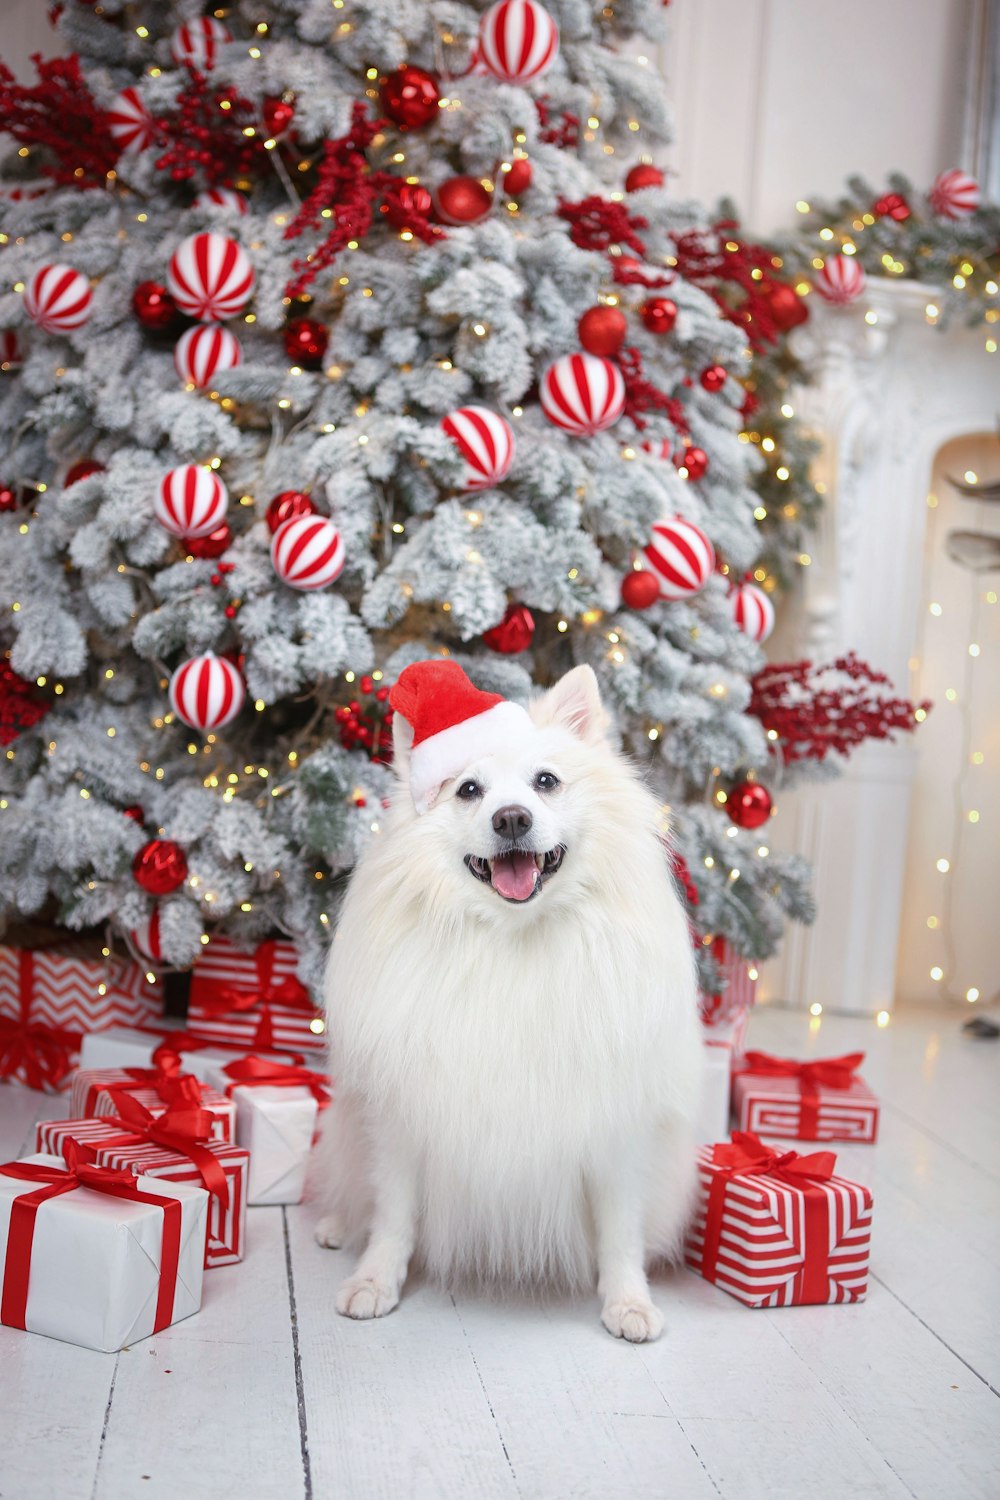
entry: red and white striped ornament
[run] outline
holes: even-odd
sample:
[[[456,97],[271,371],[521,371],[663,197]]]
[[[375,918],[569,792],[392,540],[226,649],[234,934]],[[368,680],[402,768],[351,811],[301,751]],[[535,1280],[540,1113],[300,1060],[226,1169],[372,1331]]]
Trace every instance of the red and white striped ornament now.
[[[244,682],[237,668],[227,659],[210,652],[187,660],[174,672],[169,685],[169,699],[172,712],[188,727],[204,732],[216,729],[231,721],[243,706],[246,692]]]
[[[86,322],[91,312],[93,293],[87,278],[74,268],[58,264],[48,264],[39,268],[28,283],[24,296],[24,306],[29,317],[45,331],[59,333],[75,330]]]
[[[827,258],[815,281],[817,291],[827,301],[836,305],[846,305],[854,301],[863,293],[866,283],[866,273],[854,256],[836,255]]]
[[[236,241],[214,232],[208,231],[191,235],[180,244],[171,258],[168,271],[168,287],[181,311],[201,321],[212,321],[236,315],[243,310],[254,289],[255,274],[248,256]]]
[[[673,441],[669,438],[653,441],[645,440],[640,446],[642,450],[658,460],[667,461],[672,461],[674,454]]]
[[[216,374],[239,366],[242,359],[242,351],[239,342],[230,331],[214,323],[207,323],[188,329],[179,339],[174,352],[175,367],[180,378],[200,388],[207,386]]]
[[[775,619],[774,607],[770,598],[763,590],[751,583],[744,583],[733,588],[729,596],[729,605],[734,622],[740,630],[758,642],[762,642],[768,638],[773,630]]]
[[[234,189],[222,187],[212,187],[204,190],[198,194],[194,201],[193,207],[200,209],[219,207],[234,211],[240,215],[246,214],[248,210],[248,202],[245,195]]]
[[[134,148],[138,153],[146,150],[154,141],[156,132],[152,116],[135,88],[127,87],[114,99],[107,113],[106,118],[111,136],[124,152]]]
[[[506,82],[522,84],[545,73],[556,59],[559,46],[559,33],[555,22],[538,0],[499,0],[480,19],[478,58],[489,73]]]
[[[333,521],[323,516],[314,514],[295,517],[283,523],[274,534],[271,545],[272,564],[278,577],[289,586],[298,590],[310,590],[322,588],[333,582],[340,574],[345,564],[345,550],[343,541]]]
[[[21,347],[17,332],[13,330],[0,330],[0,371],[4,372],[19,369],[23,362],[23,351]]]
[[[555,425],[574,434],[590,436],[613,425],[624,414],[625,390],[623,378],[617,366],[604,357],[582,352],[563,356],[553,362],[544,373],[540,388],[541,405],[546,417]]]
[[[661,598],[673,601],[688,598],[698,593],[707,583],[715,568],[715,553],[711,541],[699,527],[679,516],[653,525],[651,541],[643,550],[649,566],[658,579]]]
[[[932,186],[928,196],[931,208],[937,216],[953,222],[970,217],[979,208],[981,195],[978,183],[970,176],[959,169],[951,169],[939,174]]]
[[[460,487],[467,491],[483,490],[501,482],[509,472],[514,454],[514,436],[512,426],[497,413],[481,405],[472,405],[455,410],[442,420],[441,427],[452,441],[465,461],[465,468]]]
[[[170,48],[174,62],[179,66],[186,64],[196,71],[204,73],[212,70],[217,60],[219,47],[233,40],[232,35],[224,23],[214,17],[199,17],[176,28],[171,37]]]
[[[208,535],[222,525],[228,506],[229,498],[226,486],[212,469],[200,465],[186,464],[170,470],[163,476],[154,504],[156,519],[173,535],[184,538],[195,538]]]
[[[129,936],[136,950],[147,960],[158,964],[162,959],[160,936],[160,919],[158,907],[154,907],[152,914],[139,926],[130,930]]]

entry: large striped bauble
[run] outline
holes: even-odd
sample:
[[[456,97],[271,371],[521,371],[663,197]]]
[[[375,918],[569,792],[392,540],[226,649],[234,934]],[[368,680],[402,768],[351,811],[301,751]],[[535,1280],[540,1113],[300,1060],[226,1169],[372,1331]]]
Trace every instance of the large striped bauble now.
[[[203,73],[213,69],[217,60],[219,46],[232,41],[232,35],[223,22],[213,17],[200,17],[177,27],[171,36],[170,47],[172,58],[178,66],[186,64],[194,70]]]
[[[479,35],[479,58],[490,74],[506,82],[521,84],[541,76],[550,68],[558,53],[559,35],[556,24],[544,7],[535,0],[499,0],[481,17]]]
[[[699,527],[679,516],[674,519],[657,523],[653,526],[651,540],[644,550],[646,559],[659,584],[661,598],[674,601],[694,596],[704,587],[715,569],[715,553],[711,541]]]
[[[48,264],[39,268],[30,279],[24,294],[24,306],[29,317],[45,331],[59,333],[75,330],[86,322],[91,312],[93,293],[88,280],[82,273],[71,267],[59,264]]]
[[[928,196],[931,208],[937,216],[953,222],[970,217],[979,207],[981,194],[978,182],[960,169],[950,169],[940,174],[933,184]]]
[[[855,257],[843,255],[827,257],[815,280],[816,289],[825,300],[836,305],[846,305],[854,301],[863,293],[866,283],[866,273]]]
[[[154,141],[156,132],[152,116],[135,88],[127,87],[114,99],[106,115],[106,120],[110,134],[123,151],[133,149],[138,152],[146,150]]]
[[[243,357],[240,344],[233,334],[218,324],[208,323],[189,328],[179,339],[174,352],[175,367],[181,379],[200,388],[207,386],[216,374],[239,366]]]
[[[625,402],[624,382],[620,371],[609,359],[587,353],[577,353],[561,357],[552,363],[544,373],[540,388],[541,405],[546,417],[556,425],[574,434],[590,436],[613,425],[623,413]]]
[[[227,487],[212,469],[200,465],[186,464],[170,470],[163,476],[154,503],[156,518],[173,535],[184,538],[195,538],[209,535],[224,522],[229,500]]]
[[[169,686],[170,706],[176,717],[189,727],[204,732],[216,729],[231,721],[239,712],[245,699],[245,685],[237,668],[228,659],[209,653],[186,660],[174,673]]]
[[[272,564],[278,577],[289,586],[299,590],[312,590],[327,586],[339,576],[345,564],[345,550],[343,541],[334,523],[328,518],[315,514],[295,517],[283,523],[274,534],[271,545]]]
[[[512,427],[505,419],[490,409],[477,404],[456,409],[442,420],[441,427],[455,445],[465,462],[460,486],[467,491],[483,490],[501,482],[509,473],[514,453],[514,436]]]
[[[234,189],[222,187],[212,187],[204,190],[198,194],[194,201],[193,207],[204,210],[219,207],[235,212],[240,215],[246,214],[248,210],[248,202],[244,194]]]
[[[201,321],[213,321],[236,315],[242,311],[253,292],[255,277],[253,268],[247,254],[236,241],[216,232],[206,231],[189,236],[178,247],[171,258],[168,271],[168,287],[181,311]]]
[[[750,582],[735,586],[729,596],[729,605],[734,623],[744,633],[760,643],[766,640],[773,630],[775,619],[774,607],[770,598],[763,590]]]
[[[162,958],[159,908],[155,906],[149,918],[137,927],[131,930],[129,935],[136,950],[146,959],[155,963],[160,962]]]

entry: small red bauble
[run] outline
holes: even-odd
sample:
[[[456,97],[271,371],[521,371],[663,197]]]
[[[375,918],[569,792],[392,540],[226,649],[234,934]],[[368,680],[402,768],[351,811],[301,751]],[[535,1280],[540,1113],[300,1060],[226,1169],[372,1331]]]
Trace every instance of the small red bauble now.
[[[65,488],[91,475],[105,470],[105,465],[93,460],[82,460],[73,464],[67,472],[63,482],[63,487]]]
[[[409,227],[413,219],[426,220],[432,210],[432,200],[429,191],[420,184],[402,184],[392,198],[382,206],[390,221],[396,228],[403,229]]]
[[[139,849],[134,857],[132,868],[134,878],[139,886],[149,893],[155,895],[166,895],[177,889],[187,879],[188,869],[185,853],[181,846],[172,840],[158,838],[148,842]]]
[[[645,270],[643,262],[634,256],[621,255],[614,258],[612,262],[613,271],[631,274],[642,274]]]
[[[675,454],[673,459],[675,466],[679,469],[684,468],[687,472],[687,477],[692,480],[697,480],[704,476],[708,467],[708,458],[705,452],[701,448],[692,445],[678,450]]]
[[[133,293],[132,303],[135,314],[141,325],[151,331],[164,332],[174,327],[179,315],[177,305],[172,296],[163,285],[151,280],[138,284]]]
[[[623,578],[621,589],[621,596],[624,603],[630,608],[636,610],[644,610],[656,602],[659,597],[659,584],[657,578],[651,573],[645,570],[634,570]]]
[[[700,383],[705,390],[712,393],[717,393],[723,388],[728,377],[728,373],[723,366],[718,364],[705,368],[700,377]]]
[[[651,187],[660,186],[664,184],[664,174],[660,169],[651,164],[638,164],[629,171],[624,182],[627,191],[632,192]]]
[[[286,521],[315,513],[315,507],[307,494],[292,490],[282,492],[274,497],[268,506],[266,514],[267,525],[272,535]]]
[[[445,180],[435,191],[434,204],[437,215],[443,222],[454,225],[465,225],[480,222],[489,214],[492,206],[492,195],[477,178],[469,176],[459,176]]]
[[[123,815],[140,824],[144,823],[145,817],[143,808],[137,804],[133,804],[123,809]]]
[[[405,65],[391,73],[382,81],[380,92],[381,106],[388,118],[402,131],[416,129],[428,124],[437,116],[440,94],[437,79],[428,71],[409,65]]]
[[[641,317],[644,325],[651,333],[662,335],[670,333],[676,324],[678,312],[676,303],[671,299],[663,297],[655,297],[646,301],[641,308]]]
[[[279,97],[265,99],[262,104],[261,115],[268,137],[275,138],[281,136],[290,126],[295,114],[294,104]]]
[[[183,544],[187,554],[198,559],[213,559],[220,556],[231,546],[233,538],[228,524],[223,522],[218,528],[204,536],[185,538]]]
[[[483,642],[491,649],[502,654],[516,654],[526,649],[531,643],[535,629],[535,621],[529,610],[525,606],[511,603],[508,607],[501,623],[483,634]]]
[[[873,205],[872,213],[878,217],[889,217],[898,222],[903,222],[911,216],[910,206],[902,195],[895,193],[890,193],[879,198]]]
[[[0,513],[13,511],[17,509],[18,501],[17,491],[5,484],[0,484]]]
[[[784,283],[778,283],[773,286],[768,294],[768,303],[774,322],[780,331],[787,332],[806,321],[809,316],[809,310],[804,301],[791,286]]]
[[[604,356],[612,356],[618,352],[624,342],[627,331],[627,319],[619,307],[597,305],[584,312],[578,323],[578,333],[581,345],[588,353]]]
[[[288,323],[283,332],[283,341],[286,354],[297,364],[307,369],[316,369],[320,367],[328,345],[329,337],[328,329],[316,319],[304,317],[295,319]]]
[[[511,162],[509,169],[502,175],[502,188],[505,194],[512,196],[516,196],[530,188],[533,178],[533,169],[530,160],[526,157],[520,157]]]
[[[763,825],[771,815],[772,801],[770,794],[764,786],[755,782],[743,781],[734,785],[728,792],[725,806],[730,819],[738,826],[745,829],[755,829]]]

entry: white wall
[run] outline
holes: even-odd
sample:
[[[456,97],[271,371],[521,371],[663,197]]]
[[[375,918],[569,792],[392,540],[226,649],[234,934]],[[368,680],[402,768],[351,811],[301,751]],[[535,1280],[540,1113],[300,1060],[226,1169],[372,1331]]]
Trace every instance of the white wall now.
[[[0,0],[0,56],[22,82],[34,82],[35,76],[30,59],[33,53],[51,56],[64,49],[58,45],[58,36],[48,22],[49,0]]]

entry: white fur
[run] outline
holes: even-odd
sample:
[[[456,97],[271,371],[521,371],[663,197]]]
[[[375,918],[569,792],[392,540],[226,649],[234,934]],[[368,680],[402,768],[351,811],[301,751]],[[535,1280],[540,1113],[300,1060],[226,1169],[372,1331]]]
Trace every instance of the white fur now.
[[[327,978],[327,1021],[336,1091],[315,1166],[328,1211],[317,1232],[322,1244],[366,1242],[356,1273],[339,1289],[337,1310],[354,1317],[380,1316],[396,1305],[412,1254],[444,1282],[468,1275],[499,1283],[597,1284],[607,1329],[633,1341],[656,1337],[663,1321],[650,1300],[645,1264],[678,1251],[694,1181],[693,1131],[702,1069],[691,943],[658,834],[659,808],[632,770],[609,747],[593,673],[578,667],[532,706],[534,741],[478,759],[442,788],[431,811],[418,817],[409,796],[400,796],[354,876],[335,938]],[[566,847],[563,863],[530,902],[510,903],[468,872],[463,856],[492,852],[492,812],[513,801],[532,812],[534,848]],[[486,787],[481,801],[461,800],[454,792],[471,777]],[[533,778],[544,768],[563,783],[554,792],[535,791]],[[395,760],[405,782],[407,757],[404,725]]]

